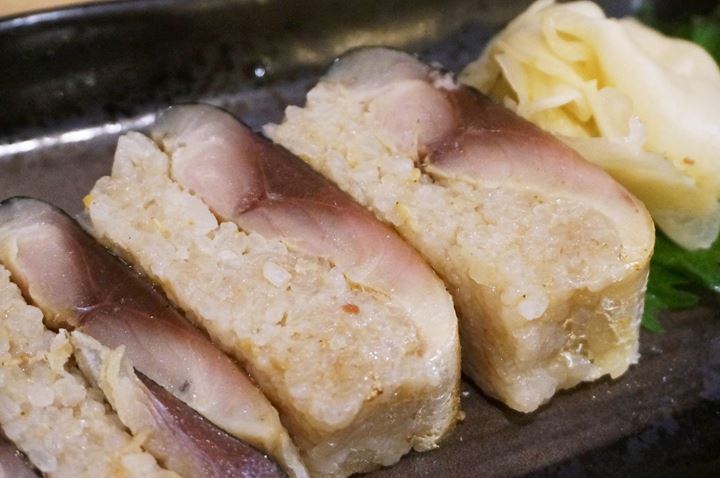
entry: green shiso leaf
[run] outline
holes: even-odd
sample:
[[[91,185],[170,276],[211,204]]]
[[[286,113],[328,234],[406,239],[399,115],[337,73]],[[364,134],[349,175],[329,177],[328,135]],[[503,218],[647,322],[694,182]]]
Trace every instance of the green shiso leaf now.
[[[663,329],[657,319],[657,314],[663,311],[688,309],[698,305],[699,297],[693,290],[704,289],[720,293],[720,240],[716,240],[710,249],[692,251],[686,250],[675,244],[658,231],[656,238],[655,251],[651,261],[647,292],[642,324],[647,329],[656,333]]]

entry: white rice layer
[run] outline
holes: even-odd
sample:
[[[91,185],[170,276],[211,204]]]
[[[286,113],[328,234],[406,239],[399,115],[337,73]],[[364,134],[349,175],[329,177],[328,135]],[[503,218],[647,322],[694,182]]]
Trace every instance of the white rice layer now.
[[[616,377],[637,360],[639,314],[646,271],[630,270],[623,258],[623,247],[611,222],[596,210],[570,198],[547,196],[541,192],[505,185],[498,187],[435,177],[420,168],[418,154],[398,150],[372,114],[366,100],[336,83],[321,82],[309,93],[305,107],[288,107],[283,124],[266,126],[265,133],[296,154],[394,227],[429,260],[451,289],[460,313],[465,370],[489,392],[519,410],[530,411],[551,397],[555,391],[609,373]],[[621,282],[625,287],[607,288]]]
[[[240,231],[234,223],[219,223],[202,201],[183,189],[169,177],[168,158],[147,137],[132,132],[119,140],[112,177],[102,178],[85,201],[96,236],[135,263],[164,288],[169,297],[210,334],[214,341],[239,358],[278,409],[309,465],[317,474],[346,474],[367,469],[368,463],[392,464],[412,446],[415,434],[427,433],[429,426],[417,412],[428,399],[428,390],[439,387],[441,379],[435,370],[425,370],[424,342],[412,320],[386,296],[353,285],[339,269],[325,259],[290,252],[283,242]]]
[[[27,304],[23,299],[17,286],[11,282],[9,272],[0,265],[0,416],[0,424],[4,433],[29,459],[46,476],[62,478],[133,477],[178,477],[175,473],[160,468],[153,457],[141,449],[142,437],[132,438],[106,403],[100,390],[89,385],[79,371],[72,358],[73,350],[66,330],[55,333],[44,328],[41,310]]]

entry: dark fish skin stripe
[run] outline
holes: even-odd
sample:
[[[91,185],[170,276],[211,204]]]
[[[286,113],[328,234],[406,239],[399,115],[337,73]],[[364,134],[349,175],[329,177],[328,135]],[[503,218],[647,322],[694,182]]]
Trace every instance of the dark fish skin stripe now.
[[[251,446],[235,438],[218,428],[157,384],[141,373],[136,371],[138,377],[153,395],[156,409],[170,429],[178,430],[182,435],[178,440],[186,441],[192,444],[192,448],[206,459],[204,467],[208,478],[284,478],[288,476],[270,459]]]
[[[0,476],[5,476],[9,478],[38,478],[41,476],[23,453],[19,450],[8,440],[4,437],[0,436]]]

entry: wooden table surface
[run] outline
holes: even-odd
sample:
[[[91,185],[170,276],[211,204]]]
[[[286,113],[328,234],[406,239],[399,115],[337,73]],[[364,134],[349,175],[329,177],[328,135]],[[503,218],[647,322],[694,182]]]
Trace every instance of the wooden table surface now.
[[[0,17],[15,15],[27,12],[52,8],[56,8],[74,4],[89,3],[97,0],[0,0]]]

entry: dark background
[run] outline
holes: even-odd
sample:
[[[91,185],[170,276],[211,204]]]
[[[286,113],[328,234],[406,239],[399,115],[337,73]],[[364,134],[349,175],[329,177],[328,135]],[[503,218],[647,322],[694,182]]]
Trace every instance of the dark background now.
[[[155,0],[117,2],[0,20],[0,199],[19,194],[47,199],[73,213],[81,209],[80,200],[98,177],[109,172],[117,136],[128,129],[143,129],[157,110],[176,102],[203,101],[223,106],[254,127],[280,119],[286,104],[303,102],[304,95],[335,56],[356,45],[382,44],[408,49],[455,72],[479,54],[485,41],[508,20],[528,6],[530,1],[428,0],[372,1],[368,0],[246,1]],[[441,448],[434,452],[408,455],[397,466],[374,473],[373,477],[582,476],[720,476],[720,308],[715,297],[709,297],[695,310],[660,317],[667,331],[658,335],[642,332],[641,362],[617,381],[603,380],[558,394],[552,402],[529,416],[514,412],[489,399],[467,382],[463,382],[463,407],[468,416]],[[659,15],[668,20],[712,8],[717,1],[657,1]],[[601,1],[612,15],[630,13],[643,2]]]

